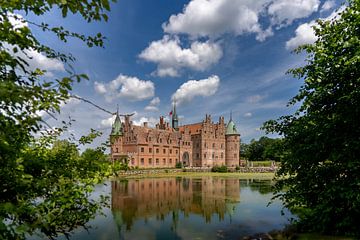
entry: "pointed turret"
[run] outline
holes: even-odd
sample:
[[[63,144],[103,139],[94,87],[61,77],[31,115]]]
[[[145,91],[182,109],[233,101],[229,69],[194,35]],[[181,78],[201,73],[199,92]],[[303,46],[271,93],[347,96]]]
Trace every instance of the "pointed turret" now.
[[[230,119],[228,125],[227,123],[226,131],[225,135],[239,135],[239,133],[237,131],[236,126],[232,119],[232,110],[230,114]]]
[[[172,125],[173,129],[178,130],[178,117],[176,111],[176,101],[174,101],[174,104],[172,114]]]
[[[112,126],[112,130],[110,135],[113,136],[121,136],[123,135],[122,126],[121,120],[120,119],[119,112],[117,109],[116,117],[114,122]]]

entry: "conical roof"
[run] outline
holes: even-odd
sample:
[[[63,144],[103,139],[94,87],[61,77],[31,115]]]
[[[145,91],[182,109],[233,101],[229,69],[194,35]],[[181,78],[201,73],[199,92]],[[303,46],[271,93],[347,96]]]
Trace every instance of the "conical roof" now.
[[[238,135],[239,133],[237,131],[236,126],[232,119],[231,118],[228,124],[227,123],[226,131],[225,135]]]
[[[114,122],[112,126],[111,136],[112,135],[122,135],[122,125],[118,112],[117,112],[115,121]]]

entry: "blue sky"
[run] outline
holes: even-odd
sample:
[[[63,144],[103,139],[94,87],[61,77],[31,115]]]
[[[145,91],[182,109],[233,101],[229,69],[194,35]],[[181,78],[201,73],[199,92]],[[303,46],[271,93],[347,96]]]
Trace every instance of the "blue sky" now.
[[[101,32],[107,37],[104,48],[89,48],[77,40],[70,40],[67,44],[63,44],[54,37],[30,26],[41,41],[59,51],[72,54],[77,60],[73,65],[79,73],[87,73],[90,79],[74,86],[74,93],[114,112],[118,103],[121,113],[136,113],[132,120],[137,124],[148,120],[153,125],[160,116],[167,116],[171,109],[172,100],[176,99],[178,113],[181,117],[180,124],[186,124],[203,121],[205,114],[211,114],[215,123],[221,115],[228,121],[230,110],[244,143],[265,134],[259,129],[264,121],[277,118],[282,115],[292,113],[295,109],[286,107],[288,100],[296,94],[303,81],[284,74],[288,69],[303,65],[305,56],[292,54],[291,50],[300,44],[311,43],[316,40],[311,27],[317,18],[332,18],[340,6],[339,1],[305,0],[201,0],[181,1],[155,0],[151,1],[129,0],[122,0],[112,5],[108,23],[87,23],[77,16],[70,16],[64,20],[56,10],[40,18],[30,15],[24,17],[37,22],[45,21],[52,26],[62,25],[70,30],[86,34]],[[97,143],[106,139],[110,131],[112,121],[111,116],[87,104],[72,100],[62,108],[60,119],[66,119],[69,115],[76,121],[70,130],[77,136],[86,133],[91,128],[103,131],[104,135]],[[65,67],[57,67],[55,62],[37,60],[35,55],[34,65],[48,70],[50,77],[62,76]],[[48,116],[42,114],[52,124],[57,124]]]

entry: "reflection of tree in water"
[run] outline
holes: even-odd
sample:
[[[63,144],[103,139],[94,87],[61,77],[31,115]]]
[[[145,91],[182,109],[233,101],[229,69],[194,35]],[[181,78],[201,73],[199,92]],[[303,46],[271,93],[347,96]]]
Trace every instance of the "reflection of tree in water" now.
[[[183,190],[186,191],[190,190],[189,189],[190,181],[191,180],[187,178],[183,178],[182,181]]]
[[[126,226],[126,230],[130,230],[135,221],[139,219],[145,219],[154,215],[159,220],[163,222],[167,215],[172,216],[172,224],[171,229],[176,230],[180,212],[187,218],[190,214],[194,214],[202,216],[207,222],[211,222],[211,219],[214,214],[218,215],[219,220],[223,220],[226,213],[231,215],[234,211],[234,206],[240,201],[240,183],[238,179],[200,178],[202,179],[182,178],[173,178],[169,179],[153,179],[131,180],[124,182],[116,181],[112,182],[112,208],[114,216],[122,220],[116,220],[117,224],[122,224]],[[122,214],[117,215],[118,211]]]
[[[268,194],[273,192],[273,187],[275,183],[274,181],[270,180],[260,180],[251,179],[247,180],[241,180],[241,186],[246,186],[250,187],[251,190],[255,192],[259,192],[261,194]]]

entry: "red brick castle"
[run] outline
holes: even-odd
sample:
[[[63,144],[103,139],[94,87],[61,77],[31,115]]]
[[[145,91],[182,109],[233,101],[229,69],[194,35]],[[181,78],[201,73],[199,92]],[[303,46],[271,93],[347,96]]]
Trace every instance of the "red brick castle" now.
[[[155,128],[150,128],[146,122],[141,126],[133,125],[129,115],[125,115],[125,120],[123,124],[118,113],[112,127],[110,136],[111,148],[111,157],[113,161],[124,159],[129,159],[129,166],[137,166],[141,168],[154,168],[175,167],[177,162],[181,162],[184,166],[203,167],[208,167],[225,165],[229,167],[239,166],[240,160],[239,152],[240,148],[240,135],[237,131],[231,116],[228,124],[224,124],[224,117],[220,117],[218,123],[213,123],[210,115],[206,115],[205,119],[200,123],[178,126],[178,118],[175,104],[172,111],[172,123],[171,127],[161,116],[159,122]]]

